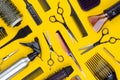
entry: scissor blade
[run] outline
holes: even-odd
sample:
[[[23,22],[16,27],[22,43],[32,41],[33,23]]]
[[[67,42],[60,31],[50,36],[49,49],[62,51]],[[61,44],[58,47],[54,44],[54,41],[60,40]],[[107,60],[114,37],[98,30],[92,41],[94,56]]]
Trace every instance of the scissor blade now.
[[[86,49],[86,50],[81,53],[81,55],[85,53],[94,48],[94,46],[90,46],[90,47]]]
[[[71,31],[68,29],[67,29],[69,36],[74,40],[72,41],[77,41],[78,43],[78,41]]]
[[[43,32],[43,35],[48,45],[50,46],[50,44],[47,38]]]
[[[51,47],[52,45],[50,41],[50,37],[48,32],[47,30],[46,34],[48,41],[50,45]]]
[[[91,45],[88,45],[78,49],[79,50],[83,50],[89,48],[91,46],[93,46],[93,44],[89,44]]]

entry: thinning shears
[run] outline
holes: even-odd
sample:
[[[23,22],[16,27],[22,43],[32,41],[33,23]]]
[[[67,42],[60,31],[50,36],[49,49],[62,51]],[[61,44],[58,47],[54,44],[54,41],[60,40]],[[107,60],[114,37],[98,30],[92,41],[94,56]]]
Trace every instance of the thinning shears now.
[[[87,46],[81,48],[78,50],[82,50],[87,49],[80,54],[83,54],[87,52],[97,46],[103,44],[108,43],[112,44],[116,43],[117,40],[120,40],[120,38],[110,37],[108,41],[104,41],[102,42],[103,37],[109,34],[109,29],[108,28],[104,28],[102,31],[102,35],[100,39],[96,42]]]
[[[64,61],[64,57],[61,55],[60,55],[55,51],[54,50],[52,46],[52,43],[50,42],[50,38],[47,33],[45,37],[45,34],[43,33],[45,39],[49,47],[50,51],[50,57],[47,62],[47,63],[50,67],[50,70],[52,65],[53,67],[54,61],[52,58],[52,53],[54,53],[58,56],[57,57],[58,62],[63,62]]]
[[[64,11],[63,8],[62,8],[59,6],[60,2],[58,3],[57,14],[59,14],[62,18],[63,22],[59,21],[56,17],[55,15],[49,17],[49,21],[53,23],[57,22],[63,25],[64,25],[64,26],[67,31],[69,35],[72,39],[77,41],[78,42],[77,40],[67,25],[63,15]]]

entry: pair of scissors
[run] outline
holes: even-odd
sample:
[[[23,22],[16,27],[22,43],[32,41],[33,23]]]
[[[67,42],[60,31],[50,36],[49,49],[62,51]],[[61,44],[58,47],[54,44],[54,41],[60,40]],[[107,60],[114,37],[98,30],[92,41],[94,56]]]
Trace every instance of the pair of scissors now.
[[[62,8],[59,6],[60,2],[58,4],[57,14],[61,15],[63,22],[59,21],[56,17],[55,15],[49,17],[49,21],[53,23],[57,22],[63,25],[66,29],[69,35],[73,40],[73,41],[76,40],[78,42],[77,40],[67,25],[63,15],[64,11],[63,8]]]
[[[101,44],[108,43],[112,44],[116,43],[117,40],[120,40],[120,38],[110,37],[108,41],[104,41],[102,42],[103,37],[109,34],[109,29],[108,28],[104,28],[102,31],[102,35],[100,39],[96,42],[87,46],[81,48],[78,50],[82,50],[87,49],[80,54],[83,54],[87,52],[97,46]]]
[[[50,41],[50,39],[48,35],[49,34],[45,34],[47,35],[47,38],[43,32],[43,34],[45,39],[49,47],[50,51],[50,57],[48,61],[47,60],[47,64],[50,66],[50,70],[52,65],[53,67],[54,61],[52,58],[52,53],[54,53],[58,56],[57,57],[58,62],[63,62],[64,61],[64,57],[61,55],[60,55],[55,51],[54,50]]]

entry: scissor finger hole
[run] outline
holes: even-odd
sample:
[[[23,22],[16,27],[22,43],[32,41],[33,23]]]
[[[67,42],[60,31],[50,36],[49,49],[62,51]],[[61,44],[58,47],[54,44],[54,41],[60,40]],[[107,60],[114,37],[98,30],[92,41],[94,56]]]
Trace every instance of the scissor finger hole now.
[[[63,62],[64,61],[64,57],[63,56],[59,56],[58,59],[59,62]]]
[[[105,27],[102,31],[102,34],[107,35],[105,34],[109,34],[109,30],[106,28]]]
[[[55,63],[54,62],[53,60],[48,60],[48,62],[47,62],[49,66],[51,66]]]
[[[56,20],[55,16],[50,16],[49,19],[51,22],[55,22]]]
[[[118,40],[116,38],[112,37],[111,37],[109,41],[109,42],[113,44]]]
[[[62,14],[63,13],[63,9],[61,8],[60,8],[57,10],[58,14]]]

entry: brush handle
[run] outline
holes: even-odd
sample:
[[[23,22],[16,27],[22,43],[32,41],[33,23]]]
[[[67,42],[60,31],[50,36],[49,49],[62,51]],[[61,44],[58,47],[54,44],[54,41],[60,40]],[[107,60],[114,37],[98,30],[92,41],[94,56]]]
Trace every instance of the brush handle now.
[[[120,1],[119,1],[113,5],[109,8],[105,10],[104,9],[104,13],[107,13],[108,19],[111,20],[115,17],[120,13]]]

